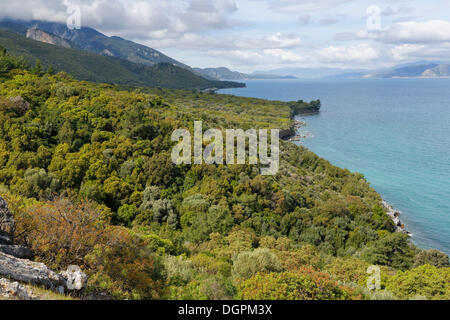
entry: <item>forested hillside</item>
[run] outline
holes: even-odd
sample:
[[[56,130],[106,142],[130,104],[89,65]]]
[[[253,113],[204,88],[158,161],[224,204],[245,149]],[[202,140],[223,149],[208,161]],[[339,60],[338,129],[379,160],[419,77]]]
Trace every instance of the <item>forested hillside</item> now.
[[[291,114],[315,107],[317,103],[292,102],[288,103],[179,90],[136,88],[121,90],[112,85],[81,82],[64,73],[50,74],[37,67],[28,70],[26,63],[0,50],[0,196],[6,200],[16,220],[16,243],[32,248],[36,259],[56,270],[64,270],[71,264],[80,265],[89,277],[87,293],[102,293],[117,299],[408,299],[416,298],[450,299],[448,256],[434,250],[424,251],[413,246],[406,235],[399,233],[381,205],[381,199],[362,175],[338,168],[304,148],[285,142],[281,143],[280,172],[274,176],[260,176],[258,166],[249,165],[215,166],[208,165],[176,166],[171,162],[171,134],[175,129],[186,128],[192,131],[194,120],[203,120],[205,128],[291,128]],[[381,266],[382,291],[371,292],[366,289],[367,267],[373,264]]]
[[[113,57],[107,57],[83,51],[65,48],[32,40],[20,35],[2,30],[0,30],[0,46],[4,47],[10,52],[17,55],[23,56],[30,65],[34,65],[38,60],[45,69],[51,67],[54,72],[64,71],[69,73],[79,80],[135,86],[141,86],[160,87],[180,89],[195,89],[228,88],[245,86],[243,84],[232,82],[213,81],[205,79],[183,68],[170,64],[165,63],[148,66]]]

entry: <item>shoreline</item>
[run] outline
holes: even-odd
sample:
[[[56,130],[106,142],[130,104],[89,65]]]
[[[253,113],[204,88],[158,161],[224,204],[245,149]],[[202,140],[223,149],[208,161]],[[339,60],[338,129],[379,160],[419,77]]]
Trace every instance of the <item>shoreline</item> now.
[[[382,206],[387,210],[387,214],[392,220],[393,221],[396,228],[396,232],[407,234],[409,237],[413,237],[413,234],[407,230],[404,224],[400,219],[401,213],[402,212],[396,209],[385,200],[383,198],[382,202]]]
[[[383,198],[381,204],[386,211],[386,214],[390,217],[394,224],[397,232],[405,234],[412,238],[413,234],[407,230],[405,224],[401,221],[400,217],[402,213],[400,210],[396,209],[385,200]],[[299,116],[310,115],[308,114],[298,114],[293,116],[294,124],[290,130],[295,131],[295,134],[290,134],[286,140],[290,142],[295,142],[308,137],[303,137],[298,130],[301,128],[306,126],[306,121],[301,120],[296,117]]]

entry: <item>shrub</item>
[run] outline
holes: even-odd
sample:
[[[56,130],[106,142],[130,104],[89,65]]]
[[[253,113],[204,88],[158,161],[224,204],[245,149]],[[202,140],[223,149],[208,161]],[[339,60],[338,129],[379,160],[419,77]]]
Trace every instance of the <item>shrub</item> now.
[[[109,211],[100,206],[96,206],[91,203],[83,201],[78,204],[74,204],[70,201],[65,199],[58,199],[53,202],[37,203],[28,208],[20,212],[20,216],[16,217],[17,224],[20,231],[18,240],[22,244],[31,248],[39,260],[54,268],[63,268],[73,264],[84,265],[84,257],[99,243],[106,243],[110,235],[109,220]]]
[[[428,299],[433,299],[446,300],[450,299],[450,268],[438,268],[434,266],[424,265],[417,268],[403,272],[400,272],[386,281],[387,282],[386,286],[388,290],[394,293],[399,299],[411,299],[418,296],[426,297]]]
[[[121,223],[126,226],[130,226],[137,214],[137,208],[133,205],[124,205],[119,208],[119,209],[117,213],[117,220]]]
[[[333,278],[339,281],[346,283],[352,283],[359,284],[363,281],[369,276],[367,273],[368,263],[352,257],[347,259],[339,258],[334,259],[330,264],[326,265],[325,270],[331,274]]]
[[[195,272],[193,266],[193,261],[189,260],[182,257],[167,256],[164,260],[164,264],[166,271],[167,277],[167,281],[168,279],[170,285],[181,285],[186,284],[191,281],[194,276]]]
[[[401,270],[405,270],[411,267],[413,263],[414,251],[407,235],[399,233],[393,233],[386,235],[369,246],[362,255],[363,259],[372,264],[389,266]]]
[[[178,299],[189,300],[231,300],[235,296],[236,292],[235,288],[229,279],[219,276],[203,276],[190,282],[182,291]]]
[[[423,250],[418,253],[415,257],[414,259],[414,263],[413,267],[416,267],[427,264],[430,265],[440,268],[441,267],[448,267],[450,266],[449,262],[449,258],[446,254],[439,251],[439,250],[432,249],[430,250]]]
[[[114,231],[114,238],[107,244],[100,244],[96,245],[91,253],[86,256],[86,261],[89,268],[87,271],[89,276],[88,289],[91,291],[97,291],[106,292],[117,299],[160,299],[165,293],[165,275],[164,266],[160,257],[155,254],[141,241],[135,237],[132,237],[126,229],[116,228]]]
[[[302,268],[299,272],[269,273],[268,274],[260,273],[247,280],[241,282],[238,286],[238,298],[246,300],[341,300],[349,298],[349,294],[334,281],[330,278],[328,274],[315,271],[311,268]]]
[[[235,278],[247,279],[255,275],[260,272],[278,272],[282,271],[282,267],[280,262],[277,256],[270,250],[266,248],[259,248],[255,250],[247,252],[240,253],[235,260],[233,265],[232,274]]]

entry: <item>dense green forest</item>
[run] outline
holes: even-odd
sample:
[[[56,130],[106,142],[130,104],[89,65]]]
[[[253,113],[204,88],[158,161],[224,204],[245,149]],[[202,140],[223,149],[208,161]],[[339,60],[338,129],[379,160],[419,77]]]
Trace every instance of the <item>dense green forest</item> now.
[[[153,66],[144,65],[113,57],[107,57],[79,50],[65,48],[32,40],[20,35],[6,31],[0,29],[0,44],[13,54],[23,56],[28,63],[34,65],[38,59],[44,68],[52,67],[55,72],[64,71],[69,73],[79,80],[135,86],[161,87],[179,89],[192,89],[231,88],[244,86],[244,84],[234,82],[214,81],[203,78],[181,67],[166,63],[157,64]]]
[[[450,272],[448,256],[435,250],[421,250],[412,245],[407,236],[396,232],[394,225],[381,205],[381,199],[362,175],[338,168],[304,148],[287,142],[281,142],[280,172],[274,176],[261,176],[257,165],[213,165],[175,166],[170,159],[172,131],[179,128],[192,129],[194,120],[204,120],[204,128],[291,128],[291,113],[311,110],[319,103],[292,102],[288,103],[192,91],[140,88],[121,89],[112,85],[81,82],[64,73],[45,72],[40,65],[28,68],[26,62],[0,50],[0,196],[6,199],[17,223],[16,237],[18,243],[32,248],[36,259],[59,271],[73,264],[80,265],[89,276],[88,292],[104,293],[116,299],[431,299],[450,299]],[[381,266],[381,291],[371,292],[366,287],[368,265]]]

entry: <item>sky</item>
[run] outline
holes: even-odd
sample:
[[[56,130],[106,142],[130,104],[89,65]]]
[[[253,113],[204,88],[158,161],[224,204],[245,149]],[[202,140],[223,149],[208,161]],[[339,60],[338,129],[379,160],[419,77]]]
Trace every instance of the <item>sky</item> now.
[[[418,61],[450,61],[450,0],[24,0],[18,1],[0,0],[0,18],[35,19],[59,22],[66,22],[72,12],[67,10],[73,6],[80,8],[81,25],[94,28],[110,36],[115,35],[149,46],[193,67],[225,67],[243,72],[264,71],[280,68],[293,67],[311,68],[322,67],[353,69],[369,69],[386,67]]]

